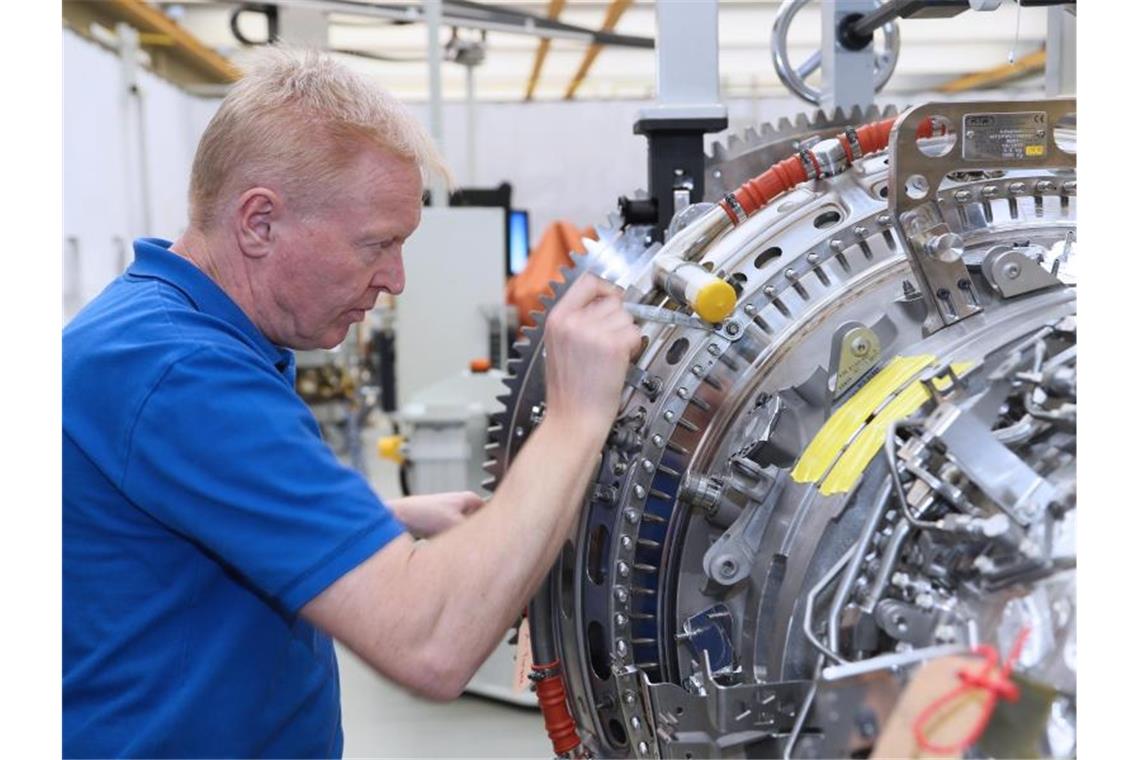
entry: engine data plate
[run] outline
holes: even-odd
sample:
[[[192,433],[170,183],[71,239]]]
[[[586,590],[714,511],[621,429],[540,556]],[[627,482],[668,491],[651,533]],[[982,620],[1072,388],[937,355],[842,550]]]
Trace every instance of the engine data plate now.
[[[963,140],[962,155],[965,160],[988,160],[1013,161],[1045,158],[1048,153],[1048,114],[1043,111],[1004,113],[973,113],[964,115],[962,128]]]

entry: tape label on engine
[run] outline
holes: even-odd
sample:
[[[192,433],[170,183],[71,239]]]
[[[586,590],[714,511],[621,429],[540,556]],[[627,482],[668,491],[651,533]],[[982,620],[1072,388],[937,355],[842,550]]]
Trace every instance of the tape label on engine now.
[[[963,118],[962,134],[963,138],[962,157],[966,160],[1016,161],[1043,158],[1048,154],[1048,138],[1049,126],[1047,113],[1043,111],[1032,112],[967,114]]]

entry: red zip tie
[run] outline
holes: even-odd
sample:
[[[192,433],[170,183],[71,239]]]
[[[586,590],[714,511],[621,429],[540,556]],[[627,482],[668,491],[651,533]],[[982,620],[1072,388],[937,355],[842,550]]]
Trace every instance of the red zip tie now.
[[[987,726],[999,699],[1014,702],[1019,700],[1020,692],[1009,676],[1030,633],[1030,627],[1022,628],[1006,660],[996,675],[991,677],[991,672],[998,664],[998,654],[994,646],[984,645],[975,648],[974,653],[985,657],[985,664],[974,672],[964,668],[956,673],[962,684],[935,700],[920,713],[913,725],[914,736],[920,748],[927,752],[942,754],[958,753],[977,742]],[[940,745],[929,739],[924,729],[940,710],[968,693],[972,689],[985,690],[985,704],[977,722],[963,739],[952,744]]]

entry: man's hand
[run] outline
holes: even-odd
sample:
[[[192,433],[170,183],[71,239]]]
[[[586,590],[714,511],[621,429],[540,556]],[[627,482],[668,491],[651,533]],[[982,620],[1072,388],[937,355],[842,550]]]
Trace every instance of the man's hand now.
[[[464,520],[466,516],[483,506],[483,500],[471,491],[416,495],[388,501],[388,505],[396,516],[414,536],[426,538],[434,536],[455,526]]]
[[[622,307],[622,290],[586,272],[571,286],[552,310],[545,327],[546,364],[545,368],[547,417],[581,426],[591,434],[604,434],[612,424],[617,412],[621,392],[630,361],[640,348],[641,335],[632,318]]]

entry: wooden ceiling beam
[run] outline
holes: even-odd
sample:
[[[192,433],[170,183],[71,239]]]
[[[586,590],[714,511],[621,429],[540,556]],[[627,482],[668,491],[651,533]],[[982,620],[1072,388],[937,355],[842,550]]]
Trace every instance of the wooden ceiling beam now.
[[[978,72],[959,77],[939,87],[938,91],[944,93],[957,93],[970,90],[990,88],[1045,71],[1046,51],[1041,49],[1018,59],[1012,63],[1006,63]]]
[[[533,99],[534,92],[537,86],[543,65],[551,44],[551,39],[546,36],[540,39],[532,69],[525,93],[524,100],[529,101]],[[548,12],[550,20],[557,20],[565,6],[567,0],[551,0]]]
[[[598,43],[591,43],[577,71],[571,81],[564,96],[567,101],[573,99],[577,90],[581,86],[594,62],[604,46]],[[623,14],[632,4],[633,0],[612,0],[607,10],[601,31],[612,32]]]
[[[241,76],[240,70],[226,58],[206,45],[194,35],[171,19],[156,7],[142,0],[103,0],[99,2],[79,2],[72,0],[64,0],[62,6],[64,23],[79,33],[90,38],[89,25],[94,23],[113,31],[117,23],[125,23],[139,31],[141,46],[150,53],[155,73],[179,85],[210,84],[230,84]]]

